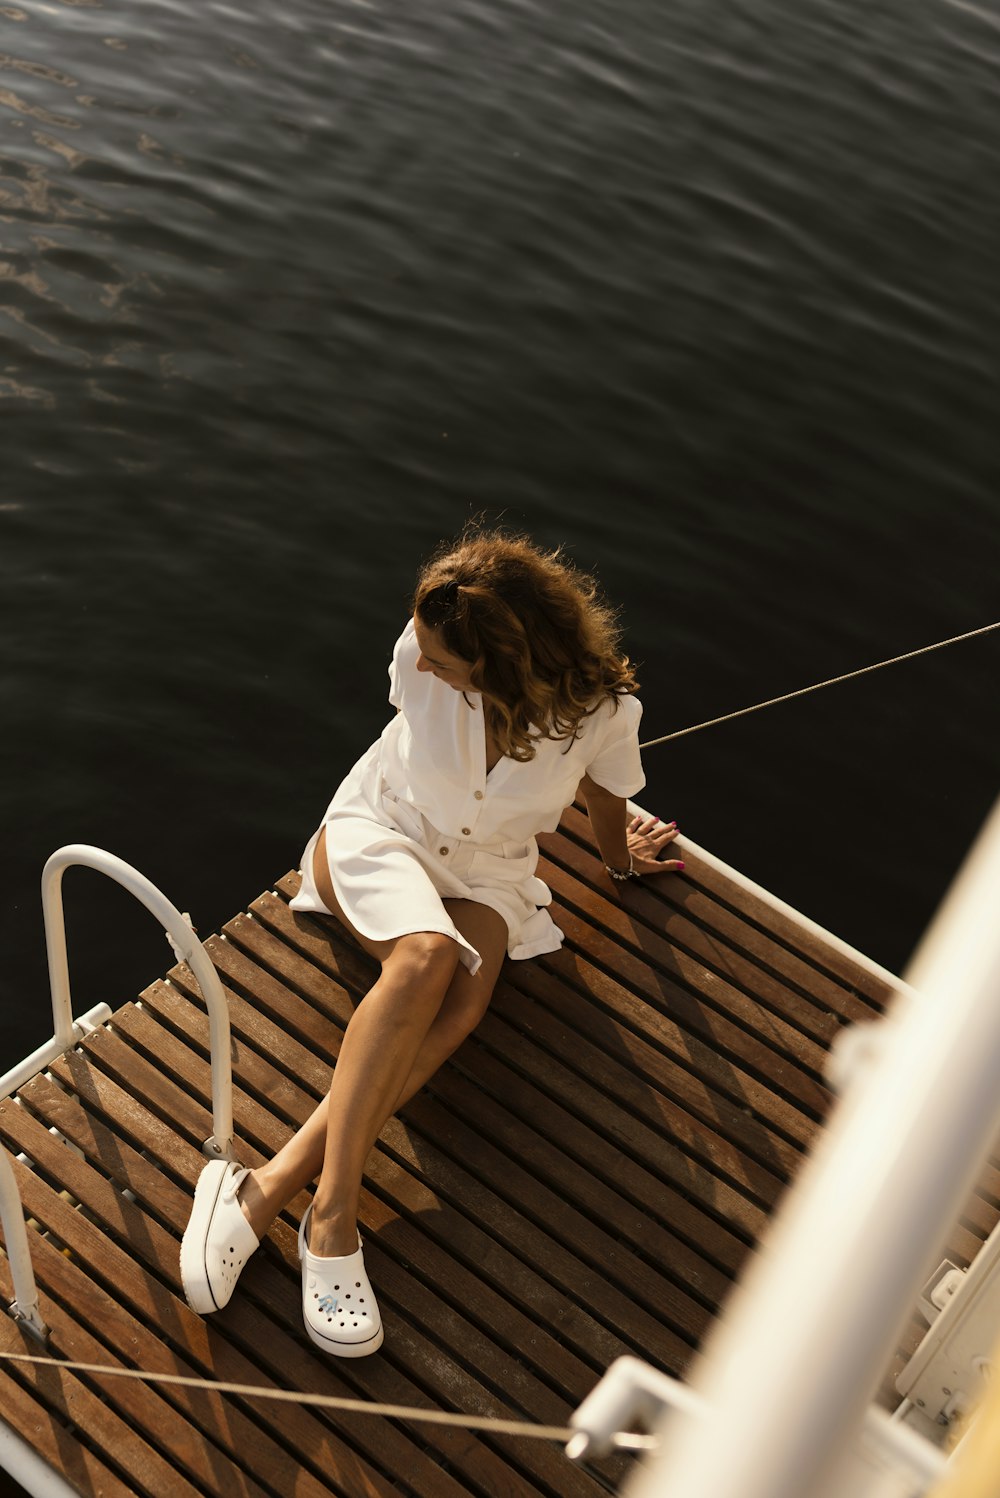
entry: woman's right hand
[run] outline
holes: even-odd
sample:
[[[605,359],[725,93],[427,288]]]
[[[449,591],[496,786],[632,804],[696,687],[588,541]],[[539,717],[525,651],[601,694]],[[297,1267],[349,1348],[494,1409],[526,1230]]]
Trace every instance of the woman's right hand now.
[[[664,823],[655,817],[633,816],[627,823],[627,844],[634,872],[643,876],[684,870],[684,861],[677,859],[664,859],[659,856],[679,834],[676,822]]]

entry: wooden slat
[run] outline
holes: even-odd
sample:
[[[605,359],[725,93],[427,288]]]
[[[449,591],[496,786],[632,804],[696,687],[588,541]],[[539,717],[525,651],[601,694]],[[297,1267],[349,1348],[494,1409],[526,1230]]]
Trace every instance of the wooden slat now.
[[[510,986],[536,967],[532,964],[508,965],[491,1008],[537,1040],[547,1055],[559,1054],[572,1061],[582,1075],[595,1081],[607,1097],[622,1099],[630,1112],[663,1129],[668,1140],[676,1141],[684,1155],[683,1178],[689,1176],[688,1157],[701,1155],[703,1162],[746,1189],[751,1198],[770,1204],[785,1176],[776,1177],[748,1162],[729,1141],[678,1105],[662,1088],[653,1089],[654,1073],[666,1064],[663,1057],[649,1050],[641,1038],[610,1024],[611,1045],[596,1046],[588,1035],[570,1029],[526,994],[522,983],[518,990]],[[209,942],[209,949],[219,969],[246,993],[252,989],[257,1003],[271,1015],[287,1013],[295,1001],[290,989],[271,974],[270,967],[279,962],[287,980],[306,984],[305,993],[316,1003],[320,999],[307,988],[310,975],[323,987],[321,971],[305,965],[316,961],[315,947],[302,935],[303,962],[298,962],[263,922],[240,916],[226,926],[228,940]],[[310,1007],[300,1005],[308,1014],[313,1047],[323,1047],[328,1034],[327,1021]],[[352,984],[362,984],[372,967],[365,968],[363,954],[356,954],[357,969],[349,973]],[[298,887],[298,876],[285,876],[275,887],[287,900]],[[575,993],[567,999],[571,1017],[578,1018],[582,1009]],[[733,1109],[730,1128],[739,1128],[746,1116]],[[330,928],[317,941],[329,955],[331,936]],[[301,920],[300,931],[304,933],[310,923]]]
[[[817,991],[835,998],[837,989],[845,996],[844,1018],[860,1019],[881,1011],[893,991],[876,974],[767,902],[692,851],[685,851],[683,882],[702,891],[719,906],[738,915],[748,929],[747,942],[751,941],[749,930],[757,930],[798,958],[821,978],[827,976],[834,980],[834,991],[818,986]],[[568,808],[559,832],[539,838],[540,844],[547,849],[551,843],[569,835],[592,847],[593,841],[585,815],[577,808]],[[868,1012],[859,1012],[852,1001],[861,1000]],[[812,989],[814,981],[806,979],[805,986]]]
[[[678,1193],[648,1175],[598,1132],[580,1127],[573,1115],[485,1048],[495,1041],[506,1044],[502,1026],[490,1024],[480,1044],[467,1046],[434,1091],[453,1115],[466,1119],[509,1157],[517,1159],[550,1188],[561,1204],[551,1229],[578,1243],[571,1223],[582,1213],[616,1239],[631,1242],[664,1275],[696,1288],[701,1302],[715,1304],[727,1287],[727,1276],[714,1268],[699,1249],[706,1238],[719,1236],[719,1226]],[[657,1216],[650,1209],[655,1201]]]
[[[591,1191],[593,1177],[586,1171],[569,1172],[567,1159],[482,1089],[482,1065],[489,1067],[489,1057],[477,1047],[474,1054],[483,1064],[476,1067],[471,1085],[463,1086],[463,1071],[451,1067],[419,1103],[405,1112],[406,1121],[455,1157],[476,1158],[476,1176],[503,1199],[516,1203],[535,1220],[545,1220],[558,1227],[561,1242],[574,1244],[575,1252],[593,1264],[605,1265],[621,1234],[621,1217],[628,1214],[629,1204],[606,1190]],[[651,1277],[640,1263],[624,1262],[615,1280],[626,1293],[648,1304],[660,1299],[669,1281]],[[683,1295],[663,1311],[666,1320],[682,1324],[682,1335],[699,1335],[704,1323],[704,1305],[691,1305]],[[493,1083],[508,1104],[518,1090],[528,1093],[527,1112],[544,1109],[545,1099],[514,1073],[506,1070],[503,1078]],[[564,1139],[574,1130],[575,1120],[563,1113],[554,1126]],[[577,1209],[574,1187],[585,1197],[592,1196],[595,1208],[585,1216]],[[684,1254],[684,1246],[676,1238],[662,1245],[672,1256]],[[588,1134],[577,1147],[586,1156],[597,1142]],[[444,1099],[449,1111],[445,1113],[429,1100],[431,1093]],[[476,1133],[472,1133],[461,1120],[465,1117],[476,1120]],[[421,1174],[431,1179],[426,1157],[421,1157]],[[604,1228],[593,1221],[599,1214],[608,1216]]]
[[[753,998],[763,1011],[779,1017],[824,1048],[834,1039],[844,1019],[859,1020],[872,1018],[869,1005],[707,895],[685,876],[669,875],[618,891],[609,888],[600,858],[589,848],[566,835],[549,841],[544,869],[552,872],[559,886],[573,888],[566,875],[590,888],[624,941],[639,942],[657,933]],[[801,1054],[808,1065],[816,1063],[816,1052],[805,1049]],[[571,826],[583,819],[572,810],[566,819]],[[794,1036],[785,1042],[795,1047]]]
[[[604,981],[604,975],[594,970],[581,978],[588,999],[607,998],[627,1027],[617,1027],[613,1018],[607,1028],[610,1046],[628,1060],[608,1094],[613,1097],[620,1085],[632,1111],[642,1108],[636,1094],[651,1087],[691,1106],[699,1129],[708,1120],[742,1145],[757,1132],[746,1111],[746,1094],[763,1096],[749,1077],[744,1079],[737,1106],[706,1088],[688,1069],[692,1054],[711,1058],[709,1050],[668,1026],[668,1038],[678,1037],[673,1053],[683,1064],[677,1069],[673,1056],[653,1049],[644,1037],[653,1016],[646,1001]],[[280,962],[288,981],[304,981],[303,969],[296,970],[292,949],[300,951],[316,969],[334,972],[359,995],[371,979],[362,954],[351,948],[335,928],[282,911],[271,896],[262,896],[254,905],[257,926],[266,926],[270,936],[263,938],[244,923],[227,928],[234,940],[255,943],[261,961]],[[558,987],[546,970],[556,957],[541,962],[507,964],[494,1006],[498,1013],[511,1014],[524,1005],[524,992],[542,997],[558,1011],[562,1019],[573,1018],[594,1035],[605,1020],[602,1012],[581,1004],[581,991]],[[781,1169],[780,1180],[799,1163],[800,1152],[767,1131],[766,1153]],[[598,1051],[585,1034],[572,1044],[580,1045],[588,1065],[601,1066]],[[696,1188],[699,1172],[685,1156],[680,1174],[688,1193]],[[653,1152],[657,1169],[665,1169],[671,1154],[662,1142]],[[297,887],[297,876],[279,881],[278,890],[288,898]],[[717,1181],[707,1191],[714,1210],[720,1197]],[[629,1089],[627,1071],[640,1077],[640,1087]],[[712,1156],[712,1128],[706,1130],[706,1156]],[[636,1138],[615,1141],[628,1152],[636,1143]],[[607,1096],[596,1113],[602,1119],[609,1115]],[[766,1183],[764,1194],[769,1202],[775,1195],[773,1182]],[[279,932],[290,945],[283,947],[269,938]],[[758,1185],[764,1184],[766,1177],[749,1167]],[[547,1075],[552,1076],[551,1057],[543,1064]],[[721,1073],[729,1083],[733,1071],[724,1067]],[[580,1104],[585,1113],[591,1109],[591,1101]],[[489,1033],[481,1027],[476,1036]],[[654,1039],[663,1039],[657,1028]]]
[[[556,1067],[525,1037],[518,1035],[511,1022],[503,1029],[495,1022],[484,1025],[483,1041],[495,1044],[512,1066],[530,1068],[542,1087],[579,1120],[591,1119],[586,1140],[575,1145],[578,1158],[589,1159],[604,1170],[606,1179],[619,1178],[629,1182],[648,1210],[677,1226],[689,1240],[700,1241],[720,1235],[719,1261],[729,1263],[728,1237],[742,1236],[745,1242],[761,1228],[763,1215],[744,1192],[731,1186],[718,1174],[702,1167],[674,1145],[664,1130],[619,1106],[616,1095],[598,1092],[587,1077],[573,1069]],[[687,1200],[686,1208],[672,1197],[659,1205],[662,1177],[672,1181]],[[520,1007],[518,996],[504,992],[504,1018],[510,1020]],[[545,1116],[544,1102],[538,1102],[538,1117]]]
[[[800,1166],[802,1152],[814,1136],[816,1124],[752,1074],[712,1048],[711,1037],[689,1033],[669,1012],[663,1013],[629,985],[620,982],[576,947],[564,947],[533,964],[531,972],[515,972],[511,979],[544,1002],[559,1006],[563,1016],[574,1004],[579,1013],[581,996],[586,996],[598,1016],[605,1016],[672,1062],[671,1095],[769,1170],[789,1176]]]
[[[48,1407],[61,1414],[84,1435],[87,1443],[131,1484],[134,1491],[154,1498],[165,1492],[177,1492],[180,1498],[193,1498],[198,1491],[173,1461],[161,1455],[161,1433],[177,1437],[168,1410],[157,1394],[146,1405],[141,1434],[133,1430],[129,1416],[130,1405],[134,1408],[135,1387],[123,1382],[113,1390],[96,1392],[88,1376],[61,1370],[55,1358],[49,1365],[19,1365],[16,1376],[39,1393]],[[76,1215],[57,1194],[17,1164],[22,1196],[35,1216],[43,1210],[46,1222]],[[90,1351],[94,1345],[84,1332],[77,1336],[72,1321],[46,1297],[40,1297],[43,1316],[53,1329],[54,1352],[61,1357],[71,1357],[70,1347]],[[11,1114],[4,1111],[0,1123],[6,1136]],[[186,1442],[182,1440],[178,1457],[180,1466],[184,1464]],[[41,1248],[34,1256],[43,1268],[47,1261]]]
[[[688,1196],[698,1195],[704,1180],[710,1211],[719,1212],[718,1181],[733,1187],[746,1201],[770,1208],[784,1183],[784,1177],[755,1163],[733,1143],[682,1106],[675,1095],[688,1079],[661,1054],[605,1017],[596,1025],[591,1009],[582,1013],[574,995],[555,995],[566,999],[566,1007],[557,1013],[536,1000],[525,984],[514,988],[513,982],[501,984],[491,1009],[515,1029],[528,1035],[544,1056],[561,1058],[567,1082],[559,1075],[559,1092],[571,1089],[574,1108],[582,1108],[603,1131],[609,1105],[653,1130],[661,1140],[654,1157],[657,1170]],[[633,1163],[626,1151],[631,1140],[644,1137],[633,1122],[621,1139],[622,1168]],[[673,1204],[666,1207],[669,1220],[677,1221]],[[555,984],[546,989],[552,998]]]
[[[565,905],[554,901],[552,915],[564,933],[570,950],[586,955],[587,962],[615,975],[616,980],[642,998],[643,1005],[655,1009],[685,1036],[686,1044],[702,1043],[717,1063],[728,1064],[771,1093],[770,1111],[780,1126],[800,1138],[811,1138],[813,1124],[823,1117],[831,1099],[828,1090],[792,1058],[767,1046],[753,1031],[729,1017],[744,1007],[743,997],[703,969],[693,969],[678,956],[678,977],[701,980],[698,989],[678,981],[658,962],[625,947]],[[705,989],[714,989],[712,1004],[706,1000]]]

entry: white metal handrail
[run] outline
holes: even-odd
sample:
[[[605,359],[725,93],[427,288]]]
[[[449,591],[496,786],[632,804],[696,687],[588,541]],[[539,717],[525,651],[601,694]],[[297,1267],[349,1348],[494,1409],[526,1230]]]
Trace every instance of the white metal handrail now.
[[[53,1016],[53,1037],[0,1078],[0,1099],[4,1099],[111,1016],[111,1007],[102,1002],[77,1019],[73,1020],[62,895],[62,878],[67,866],[82,865],[108,875],[138,899],[160,921],[179,961],[186,961],[192,969],[206,1003],[209,1017],[213,1106],[213,1134],[203,1145],[206,1155],[231,1158],[233,1145],[232,1106],[232,1073],[228,1008],[219,975],[190,923],[156,886],[129,864],[100,848],[74,843],[57,850],[46,862],[42,876],[42,898]],[[6,1151],[0,1146],[0,1216],[16,1294],[9,1311],[42,1339],[47,1333],[41,1317],[16,1178]]]
[[[79,1038],[78,1028],[92,1018],[96,1010],[73,1024],[61,884],[66,867],[79,864],[108,875],[136,897],[162,925],[178,959],[190,965],[206,1003],[209,1017],[213,1105],[213,1135],[202,1145],[206,1154],[216,1157],[230,1157],[233,1143],[232,1108],[232,1078],[229,1017],[225,994],[214,966],[189,921],[159,889],[133,867],[109,852],[88,845],[72,844],[59,849],[48,860],[42,873],[42,897],[55,1033],[51,1043],[57,1056]],[[111,1016],[106,1005],[96,1008],[108,1010],[100,1019]]]
[[[143,904],[162,926],[180,962],[187,962],[198,981],[208,1009],[209,1034],[212,1053],[212,1136],[203,1143],[206,1155],[230,1156],[233,1142],[233,1075],[229,1047],[229,1012],[218,973],[192,927],[166,895],[123,859],[84,843],[70,843],[54,852],[42,872],[42,908],[45,919],[45,942],[49,963],[49,982],[52,993],[53,1037],[0,1078],[0,1099],[8,1096],[112,1016],[108,1004],[98,1004],[74,1021],[69,982],[69,965],[66,953],[66,927],[63,919],[62,876],[73,863],[107,874]]]

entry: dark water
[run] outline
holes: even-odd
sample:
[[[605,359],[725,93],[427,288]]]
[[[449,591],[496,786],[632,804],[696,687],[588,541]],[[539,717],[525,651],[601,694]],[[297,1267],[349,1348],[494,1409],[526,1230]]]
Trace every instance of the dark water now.
[[[765,0],[749,3],[564,0],[289,0],[288,5],[53,0],[0,6],[0,343],[3,829],[0,1040],[10,1062],[50,1032],[36,879],[49,852],[70,840],[97,843],[138,865],[209,932],[293,864],[338,778],[386,719],[384,666],[419,556],[479,510],[566,545],[624,607],[652,736],[999,618],[1000,9],[949,0]],[[649,753],[647,806],[888,966],[902,966],[996,793],[1000,636],[990,636]],[[97,876],[76,870],[65,881],[78,1005],[130,998],[172,960],[149,916]]]

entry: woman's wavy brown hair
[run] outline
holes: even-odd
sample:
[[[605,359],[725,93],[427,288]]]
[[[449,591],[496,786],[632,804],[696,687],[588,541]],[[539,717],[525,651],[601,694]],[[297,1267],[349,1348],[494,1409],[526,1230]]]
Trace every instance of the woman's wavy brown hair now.
[[[524,535],[473,528],[425,562],[417,581],[412,608],[423,626],[440,631],[446,650],[468,663],[473,689],[482,692],[490,725],[502,753],[522,762],[533,759],[538,739],[570,740],[603,700],[633,693],[639,688],[629,660],[620,650],[620,630],[615,613],[601,595],[595,579],[562,558],[561,549],[544,553]]]

